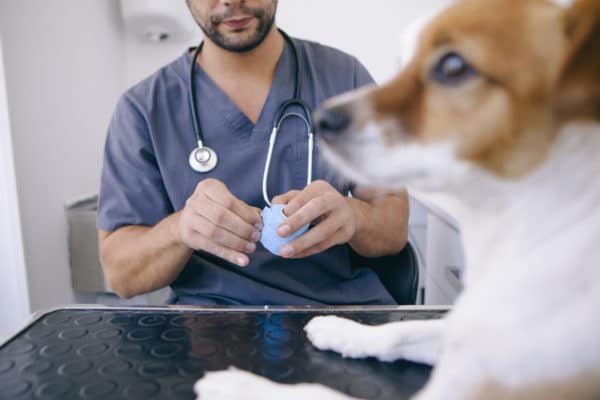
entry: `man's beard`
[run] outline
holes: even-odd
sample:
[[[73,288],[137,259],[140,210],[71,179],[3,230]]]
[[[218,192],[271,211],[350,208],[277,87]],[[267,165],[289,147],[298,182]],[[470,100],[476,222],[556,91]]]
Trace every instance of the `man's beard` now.
[[[251,33],[249,37],[242,41],[232,41],[228,39],[226,35],[219,33],[217,28],[222,21],[233,16],[235,9],[229,8],[226,12],[219,15],[215,15],[211,16],[207,23],[201,23],[199,19],[194,16],[205,36],[218,46],[229,51],[240,53],[252,50],[260,45],[264,40],[270,31],[274,23],[275,17],[275,8],[269,16],[263,8],[253,9],[245,7],[240,7],[238,14],[245,16],[251,16],[258,19],[258,25],[255,31]]]

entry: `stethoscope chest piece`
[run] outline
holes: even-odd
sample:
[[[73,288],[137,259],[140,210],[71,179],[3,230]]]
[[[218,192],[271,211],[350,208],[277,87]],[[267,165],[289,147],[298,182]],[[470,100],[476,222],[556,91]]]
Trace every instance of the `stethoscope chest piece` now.
[[[218,159],[215,151],[208,147],[202,146],[196,148],[190,153],[189,158],[189,164],[191,168],[195,171],[202,173],[210,172],[216,167]]]
[[[214,150],[203,145],[204,139],[198,113],[197,101],[194,86],[194,73],[198,56],[202,47],[202,42],[196,49],[192,57],[190,69],[189,89],[190,105],[196,139],[198,146],[189,154],[189,165],[195,172],[204,173],[212,171],[217,166],[217,156]],[[310,110],[306,104],[301,100],[301,68],[298,57],[298,52],[295,45],[290,37],[284,31],[279,30],[286,41],[291,47],[295,61],[296,72],[294,92],[294,97],[280,105],[274,125],[274,130],[270,147],[270,151],[272,151],[273,144],[279,126],[284,119],[291,115],[299,116],[304,120],[310,132]],[[286,114],[286,110],[293,105],[298,106],[304,110],[304,116],[293,113]],[[267,156],[267,166],[265,174],[268,174],[268,166],[271,155]],[[270,204],[266,195],[266,188],[264,188],[267,204]],[[308,136],[312,138],[312,133]]]

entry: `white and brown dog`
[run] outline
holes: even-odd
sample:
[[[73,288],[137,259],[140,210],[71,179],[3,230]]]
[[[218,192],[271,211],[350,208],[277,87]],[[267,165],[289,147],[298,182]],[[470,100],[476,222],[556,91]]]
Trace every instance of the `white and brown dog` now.
[[[418,44],[397,78],[385,86],[363,90],[329,101],[316,117],[324,150],[335,165],[356,181],[391,188],[407,186],[443,206],[459,220],[466,252],[465,290],[451,312],[441,321],[400,322],[374,327],[335,317],[316,317],[305,327],[311,341],[317,348],[337,351],[348,357],[373,356],[386,361],[400,359],[436,364],[430,381],[416,398],[420,400],[523,399],[600,399],[600,0],[579,0],[566,9],[546,0],[467,0],[455,4],[434,18],[418,36]],[[238,370],[210,373],[195,386],[202,400],[262,398],[340,400],[348,397],[317,385],[282,386]]]

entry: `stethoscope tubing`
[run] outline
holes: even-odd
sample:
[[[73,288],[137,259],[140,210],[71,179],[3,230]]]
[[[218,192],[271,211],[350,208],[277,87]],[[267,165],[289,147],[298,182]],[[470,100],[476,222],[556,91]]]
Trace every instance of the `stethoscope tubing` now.
[[[269,145],[263,174],[262,187],[264,201],[269,206],[271,206],[271,202],[268,193],[268,178],[273,151],[281,123],[286,119],[290,117],[295,117],[301,119],[304,123],[307,129],[307,134],[308,138],[307,143],[308,148],[307,151],[308,156],[307,169],[307,186],[312,180],[312,168],[313,162],[312,162],[314,143],[314,136],[310,125],[310,121],[302,114],[294,112],[290,112],[283,115],[278,124],[273,127],[269,140]]]
[[[267,185],[270,165],[277,136],[283,121],[291,117],[299,118],[305,123],[308,140],[308,152],[307,185],[312,181],[312,166],[314,142],[310,106],[301,99],[302,71],[298,51],[294,42],[283,30],[278,29],[286,42],[290,47],[293,54],[295,66],[295,81],[293,97],[281,103],[276,113],[269,141],[269,146],[265,163],[262,186],[264,199],[267,205],[271,205],[268,194]],[[214,150],[206,146],[198,112],[196,91],[194,89],[194,81],[197,58],[203,46],[202,41],[194,52],[192,58],[190,70],[190,80],[189,95],[195,136],[198,147],[192,151],[189,157],[190,168],[198,172],[205,173],[210,171],[216,167],[217,155]],[[302,112],[288,111],[292,107],[298,107]],[[198,160],[199,153],[207,157]]]

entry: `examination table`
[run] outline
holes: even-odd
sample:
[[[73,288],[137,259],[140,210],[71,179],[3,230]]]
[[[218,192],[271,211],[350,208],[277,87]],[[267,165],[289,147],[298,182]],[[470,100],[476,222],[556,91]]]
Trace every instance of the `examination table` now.
[[[88,306],[63,308],[35,314],[28,325],[0,346],[0,399],[194,399],[193,385],[204,371],[221,370],[233,365],[284,383],[318,382],[356,397],[367,399],[407,399],[424,385],[430,373],[430,367],[402,361],[387,364],[373,359],[356,360],[346,359],[335,353],[320,351],[312,347],[302,328],[313,316],[334,314],[369,324],[379,324],[391,321],[442,317],[447,309],[404,307],[262,308],[200,308],[196,307],[134,308],[118,308]]]

